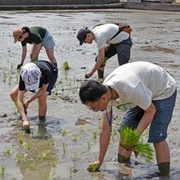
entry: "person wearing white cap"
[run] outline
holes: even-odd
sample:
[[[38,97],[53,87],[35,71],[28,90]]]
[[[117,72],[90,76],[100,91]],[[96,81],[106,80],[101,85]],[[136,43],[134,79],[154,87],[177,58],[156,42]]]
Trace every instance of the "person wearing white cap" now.
[[[85,78],[89,78],[90,77],[97,71],[99,80],[104,78],[104,68],[107,60],[117,54],[118,58],[118,62],[120,66],[128,62],[130,58],[130,53],[132,45],[130,33],[132,32],[130,31],[128,32],[123,30],[128,28],[131,30],[130,26],[126,24],[110,24],[106,23],[108,24],[103,24],[95,26],[91,31],[87,28],[83,28],[78,31],[77,36],[76,36],[80,43],[81,46],[84,43],[92,44],[94,40],[97,45],[98,50],[98,54],[95,60],[96,62],[92,69],[88,72],[86,72],[85,77]]]
[[[18,70],[23,64],[25,60],[27,52],[27,50],[26,43],[33,44],[33,46],[30,55],[31,62],[38,60],[38,56],[42,47],[44,47],[46,51],[48,57],[51,62],[57,65],[56,59],[54,55],[54,49],[55,43],[53,38],[51,34],[44,28],[39,26],[36,26],[32,27],[20,27],[16,28],[13,32],[14,42],[15,43],[20,40],[22,47],[21,63],[17,65]]]
[[[58,71],[57,66],[50,62],[46,61],[39,60],[39,61],[28,63],[22,67],[20,74],[20,77],[19,84],[15,86],[10,94],[11,99],[17,104],[18,109],[21,116],[23,125],[23,129],[27,132],[30,132],[28,119],[26,114],[26,110],[31,102],[37,99],[38,99],[38,103],[39,107],[38,111],[39,117],[39,121],[45,121],[46,114],[47,110],[47,106],[46,99],[47,101],[47,96],[51,94],[51,90],[52,90],[56,82],[58,75]],[[24,102],[24,94],[28,91],[34,92],[33,96]]]

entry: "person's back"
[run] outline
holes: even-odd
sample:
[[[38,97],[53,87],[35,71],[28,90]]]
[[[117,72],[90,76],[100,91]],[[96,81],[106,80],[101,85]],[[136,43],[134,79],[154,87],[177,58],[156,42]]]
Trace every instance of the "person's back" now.
[[[113,37],[119,30],[119,26],[115,24],[105,24],[101,25],[98,25],[93,28],[92,31],[95,37],[95,41],[97,44],[98,49],[100,49],[104,47],[108,44],[117,44],[123,41],[123,40],[127,40],[130,36],[131,35],[124,31],[122,31],[113,38]]]
[[[163,98],[169,97],[174,92],[175,88],[174,83],[175,85],[175,82],[173,78],[162,68],[161,67],[151,63],[143,61],[138,61],[140,62],[134,62],[126,64],[117,68],[104,80],[104,84],[109,85],[115,86],[116,83],[118,86],[122,86],[125,92],[130,90],[131,89],[135,90],[134,91],[142,90],[144,89],[139,89],[140,87],[142,88],[142,84],[151,90],[153,100]]]

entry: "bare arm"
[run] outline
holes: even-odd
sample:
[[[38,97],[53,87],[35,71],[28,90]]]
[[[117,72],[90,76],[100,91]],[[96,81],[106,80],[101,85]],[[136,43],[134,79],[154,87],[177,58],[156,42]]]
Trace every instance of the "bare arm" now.
[[[86,77],[91,77],[94,73],[94,72],[98,70],[103,63],[104,61],[105,53],[105,49],[103,48],[99,50],[98,51],[98,55],[97,60],[94,66],[91,71],[86,73]]]
[[[103,116],[103,120],[100,134],[99,145],[99,152],[98,159],[100,163],[101,165],[103,161],[108,147],[110,139],[111,131],[111,129],[108,123],[108,121],[106,115],[104,114]],[[110,111],[108,114],[108,117],[110,117]]]
[[[96,166],[96,170],[98,170],[102,164],[108,147],[110,141],[111,129],[108,123],[108,121],[106,115],[103,115],[103,120],[100,134],[99,143],[99,153],[97,157],[97,160],[96,161],[89,164],[89,168],[91,165],[95,165]],[[110,116],[110,111],[108,114],[109,118]]]
[[[49,84],[43,84],[42,86],[30,99],[26,101],[25,105],[27,108],[29,104],[36,99],[42,96],[42,94],[43,96],[46,91]]]
[[[23,65],[24,62],[26,57],[27,51],[27,47],[26,46],[22,46],[22,50],[21,59],[21,64]]]
[[[153,103],[151,103],[151,105],[146,109],[142,118],[141,121],[140,121],[138,126],[135,131],[139,134],[142,134],[143,132],[152,121],[154,116],[156,112],[156,109]]]

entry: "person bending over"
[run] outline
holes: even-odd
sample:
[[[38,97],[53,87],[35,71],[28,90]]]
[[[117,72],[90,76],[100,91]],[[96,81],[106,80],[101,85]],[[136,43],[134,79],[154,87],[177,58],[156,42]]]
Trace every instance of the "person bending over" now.
[[[57,62],[54,55],[54,48],[55,44],[54,40],[52,36],[48,31],[48,30],[43,27],[37,26],[33,26],[35,27],[20,27],[16,28],[13,32],[14,42],[15,43],[18,41],[20,41],[22,46],[21,63],[17,65],[18,70],[23,64],[25,60],[27,52],[27,46],[26,48],[27,43],[31,44],[33,45],[31,51],[30,56],[31,62],[38,60],[38,58],[40,51],[42,48],[43,47],[45,48],[47,55],[50,61],[56,65],[57,65]]]
[[[157,65],[147,62],[138,62],[128,63],[115,69],[111,74],[109,74],[102,84],[98,81],[92,80],[87,81],[80,87],[79,94],[82,103],[95,111],[103,111],[103,120],[100,135],[99,153],[96,161],[92,163],[96,165],[98,170],[102,164],[109,144],[111,132],[113,111],[113,105],[118,109],[127,109],[126,114],[125,114],[119,127],[119,132],[125,126],[132,128],[137,134],[141,135],[148,126],[149,128],[149,137],[148,142],[154,145],[157,163],[161,177],[169,174],[170,168],[170,154],[168,145],[166,141],[168,127],[172,117],[176,98],[176,82],[164,69]],[[120,146],[118,154],[118,161],[121,163],[129,159],[132,153]]]
[[[84,43],[92,44],[93,41],[95,41],[97,45],[98,50],[98,54],[95,60],[96,62],[94,66],[90,71],[85,74],[86,79],[87,78],[91,77],[94,73],[96,70],[98,73],[98,78],[103,79],[104,77],[104,67],[107,60],[116,54],[117,54],[118,58],[118,62],[120,66],[128,62],[130,58],[130,53],[132,45],[130,33],[127,32],[122,30],[119,25],[115,24],[101,24],[103,25],[99,25],[95,26],[92,30],[86,29],[88,28],[80,29],[77,34],[77,38],[79,41],[81,46]]]
[[[56,66],[52,63],[47,61],[39,60],[39,61],[28,63],[23,66],[20,73],[20,77],[19,84],[15,86],[10,94],[10,96],[13,101],[17,106],[22,119],[23,126],[24,130],[30,131],[29,130],[29,122],[27,117],[26,110],[31,103],[32,102],[37,99],[38,99],[38,109],[39,121],[44,121],[44,123],[46,119],[47,105],[47,99],[48,95],[50,95],[53,88],[56,82],[58,75],[58,71],[57,66]],[[32,97],[31,97],[25,101],[24,96],[27,91],[29,91],[33,92],[33,93]]]

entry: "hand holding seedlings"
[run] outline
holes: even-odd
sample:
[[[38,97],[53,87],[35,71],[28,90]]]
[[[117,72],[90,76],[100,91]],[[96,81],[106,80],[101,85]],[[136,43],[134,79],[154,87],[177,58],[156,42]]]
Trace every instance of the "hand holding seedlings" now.
[[[94,172],[98,171],[98,170],[100,166],[100,162],[98,161],[94,161],[96,162],[91,162],[88,167],[88,171],[90,172]]]

